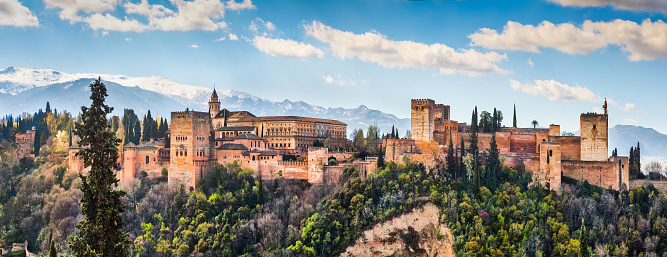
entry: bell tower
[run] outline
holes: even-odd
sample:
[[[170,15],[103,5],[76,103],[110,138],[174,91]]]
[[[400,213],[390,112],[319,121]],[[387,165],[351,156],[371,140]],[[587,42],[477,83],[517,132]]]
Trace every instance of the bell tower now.
[[[217,93],[214,85],[214,89],[211,96],[209,103],[209,113],[211,118],[214,118],[220,111],[220,102],[219,102]]]

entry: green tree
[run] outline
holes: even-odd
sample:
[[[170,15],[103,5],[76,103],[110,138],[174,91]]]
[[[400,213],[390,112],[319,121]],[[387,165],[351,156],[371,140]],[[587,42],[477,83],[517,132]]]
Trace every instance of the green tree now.
[[[580,246],[579,257],[590,257],[590,253],[588,249],[588,242],[586,228],[582,219],[582,224],[581,228],[580,237],[579,242],[580,240]]]
[[[51,239],[50,242],[49,253],[49,257],[57,257],[57,253],[53,239]]]
[[[530,123],[534,126],[534,130],[538,124],[539,125],[538,121],[534,120]]]
[[[104,103],[107,95],[107,90],[99,77],[94,83],[90,85],[92,103],[90,107],[81,107],[82,124],[75,127],[74,134],[79,137],[79,145],[88,147],[79,151],[76,155],[84,159],[84,167],[91,167],[87,176],[80,174],[81,181],[80,188],[83,194],[81,200],[81,211],[85,218],[76,226],[79,230],[79,236],[73,236],[69,244],[74,256],[128,256],[129,241],[127,237],[127,232],[123,232],[123,220],[120,214],[125,211],[125,207],[120,200],[125,192],[113,189],[119,185],[113,170],[117,168],[118,151],[117,147],[120,142],[110,128],[106,116],[114,110]]]

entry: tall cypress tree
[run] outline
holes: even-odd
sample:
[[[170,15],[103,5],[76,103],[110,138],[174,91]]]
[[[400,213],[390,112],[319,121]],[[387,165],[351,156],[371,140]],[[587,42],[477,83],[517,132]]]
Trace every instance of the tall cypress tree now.
[[[453,176],[456,177],[456,166],[455,164],[456,162],[454,154],[455,152],[453,144],[453,140],[451,131],[450,130],[449,137],[449,142],[447,154],[446,158],[447,168],[447,172]]]
[[[135,144],[139,144],[142,135],[141,132],[141,126],[139,120],[137,119],[134,124],[134,137],[132,138],[132,142]]]
[[[114,110],[104,103],[107,95],[106,88],[99,78],[90,86],[92,103],[90,107],[81,107],[82,124],[75,127],[74,134],[79,137],[79,145],[88,147],[75,154],[83,159],[85,167],[91,167],[87,176],[80,174],[81,182],[80,188],[83,194],[81,200],[81,211],[86,217],[76,226],[79,230],[79,235],[73,237],[69,244],[74,256],[129,256],[128,247],[130,242],[127,238],[127,233],[122,231],[124,222],[120,214],[126,210],[121,201],[124,191],[114,190],[119,181],[114,174],[114,169],[118,168],[117,162],[118,156],[117,146],[121,142],[116,137],[114,133],[110,131],[106,116]]]
[[[635,162],[637,166],[637,172],[640,173],[641,173],[641,156],[640,145],[638,141],[637,146],[635,149],[635,155],[634,153],[635,161]]]
[[[516,106],[514,103],[513,118],[513,127],[516,128],[517,128],[516,112]]]

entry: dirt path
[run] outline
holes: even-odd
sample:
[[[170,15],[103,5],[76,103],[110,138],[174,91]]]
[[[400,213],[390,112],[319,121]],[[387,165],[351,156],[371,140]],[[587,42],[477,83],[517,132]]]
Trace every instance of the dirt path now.
[[[411,254],[398,234],[408,232],[408,227],[412,227],[419,235],[419,248],[425,250],[424,256],[437,256],[454,257],[452,236],[448,227],[444,224],[440,224],[438,219],[440,215],[439,209],[433,203],[427,203],[422,208],[418,208],[407,214],[402,215],[393,219],[377,225],[372,229],[364,231],[364,235],[357,239],[356,244],[347,248],[345,253],[340,256],[403,256]]]

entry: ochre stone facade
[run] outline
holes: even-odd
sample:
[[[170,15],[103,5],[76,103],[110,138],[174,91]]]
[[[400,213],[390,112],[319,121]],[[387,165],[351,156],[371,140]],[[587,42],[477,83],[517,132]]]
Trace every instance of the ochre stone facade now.
[[[215,170],[216,163],[223,164],[238,163],[242,169],[253,169],[256,175],[268,179],[273,179],[281,176],[290,179],[305,179],[313,183],[324,183],[329,176],[338,177],[337,169],[328,165],[328,159],[331,155],[341,159],[350,158],[350,153],[331,152],[326,148],[312,148],[313,143],[318,140],[334,148],[348,145],[346,134],[346,124],[338,121],[294,116],[279,116],[257,117],[247,111],[231,112],[221,108],[215,89],[209,102],[209,112],[184,111],[171,113],[170,129],[167,134],[170,144],[165,145],[165,140],[143,142],[138,145],[129,143],[119,148],[119,169],[117,174],[122,186],[127,186],[144,172],[150,177],[162,177],[162,169],[168,169],[168,184],[174,188],[184,187],[194,189],[200,179]],[[87,172],[90,168],[85,168],[82,159],[75,156],[76,152],[84,148],[74,145],[69,150],[69,168],[76,172]],[[365,161],[345,165],[365,171],[376,164]],[[283,154],[298,154],[309,161],[283,161]],[[323,176],[327,169],[332,169],[333,173]],[[29,144],[28,140],[21,140],[16,143]]]
[[[490,133],[478,132],[478,146],[482,152],[489,149],[491,140],[494,135],[499,152],[505,159],[505,164],[514,167],[523,162],[527,169],[532,172],[537,182],[559,192],[561,188],[561,176],[566,176],[582,180],[587,180],[591,183],[606,188],[610,187],[616,190],[623,189],[623,185],[629,186],[627,157],[608,157],[608,117],[605,100],[604,114],[587,113],[580,116],[580,126],[581,136],[561,136],[560,126],[552,124],[548,129],[535,128],[500,128],[498,132]],[[454,121],[449,117],[450,107],[446,105],[437,104],[431,99],[415,99],[411,101],[412,133],[412,140],[387,140],[384,144],[386,148],[385,161],[401,161],[403,157],[411,157],[422,152],[414,141],[434,141],[444,148],[448,147],[449,140],[453,140],[453,145],[460,157],[462,151],[461,142],[470,143],[471,126]]]
[[[602,114],[589,113],[580,115],[581,154],[581,160],[586,161],[603,161],[607,159],[608,153],[608,118],[607,114]]]
[[[171,144],[170,149],[169,184],[173,186],[180,184],[190,187],[195,188],[198,180],[207,175],[211,168],[209,161],[213,157],[211,131],[211,121],[209,113],[201,112],[188,111],[184,112],[172,112],[171,118],[170,135]]]
[[[28,130],[24,133],[17,133],[15,136],[16,154],[19,159],[31,154],[34,146],[35,134],[35,129],[34,127],[30,130]]]

